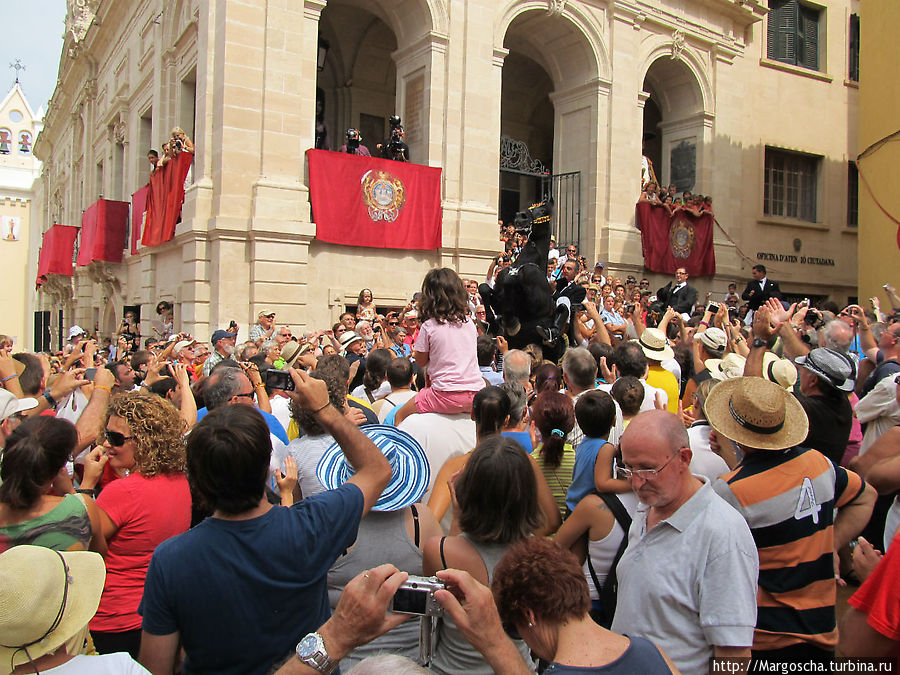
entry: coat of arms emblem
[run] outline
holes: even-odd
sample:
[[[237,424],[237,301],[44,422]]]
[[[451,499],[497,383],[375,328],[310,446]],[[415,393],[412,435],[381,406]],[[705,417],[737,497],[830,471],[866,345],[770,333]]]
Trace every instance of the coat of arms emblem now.
[[[695,235],[693,226],[687,219],[680,217],[673,222],[670,232],[670,243],[674,257],[680,259],[687,259],[691,254],[694,243]]]
[[[370,170],[363,175],[361,181],[363,200],[367,207],[370,219],[374,222],[382,221],[393,222],[397,219],[405,201],[405,188],[401,180],[384,171],[378,170]]]

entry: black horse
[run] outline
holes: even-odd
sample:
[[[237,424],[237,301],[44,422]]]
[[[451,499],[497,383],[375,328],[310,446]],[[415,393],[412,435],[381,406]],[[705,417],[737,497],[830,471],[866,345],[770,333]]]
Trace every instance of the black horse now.
[[[549,345],[544,337],[554,315],[555,305],[546,272],[551,234],[552,198],[545,198],[542,202],[516,214],[514,222],[516,232],[527,235],[527,241],[513,263],[499,273],[493,288],[484,283],[480,285],[479,292],[483,300],[491,330],[496,335],[503,334],[511,348],[521,349],[530,344],[544,344],[544,358],[556,361],[566,349],[562,339],[553,339]]]

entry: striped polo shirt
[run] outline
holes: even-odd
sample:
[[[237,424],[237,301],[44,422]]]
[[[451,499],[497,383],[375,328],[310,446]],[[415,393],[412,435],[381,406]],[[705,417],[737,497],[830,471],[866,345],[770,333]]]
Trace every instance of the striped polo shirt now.
[[[758,613],[753,650],[774,650],[805,642],[827,651],[834,651],[837,641],[835,610],[836,590],[833,562],[834,543],[833,528],[836,509],[856,499],[866,487],[860,476],[834,464],[817,450],[793,448],[782,451],[755,451],[748,454],[737,468],[719,478],[714,485],[716,492],[741,513],[749,525],[759,553]]]

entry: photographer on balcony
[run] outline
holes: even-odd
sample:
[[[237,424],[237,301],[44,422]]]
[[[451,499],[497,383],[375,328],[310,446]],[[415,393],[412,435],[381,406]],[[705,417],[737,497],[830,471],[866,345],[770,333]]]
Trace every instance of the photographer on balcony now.
[[[393,115],[389,118],[390,130],[388,138],[382,143],[376,145],[376,149],[380,151],[382,158],[397,161],[406,162],[410,161],[409,147],[403,140],[405,133],[401,123],[401,119],[399,115]]]

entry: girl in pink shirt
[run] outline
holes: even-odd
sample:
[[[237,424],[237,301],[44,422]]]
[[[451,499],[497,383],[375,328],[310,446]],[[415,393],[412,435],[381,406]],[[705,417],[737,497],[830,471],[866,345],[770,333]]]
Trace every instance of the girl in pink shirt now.
[[[485,385],[478,367],[476,351],[477,330],[469,315],[467,293],[461,279],[451,268],[431,269],[425,276],[419,301],[419,314],[421,325],[415,344],[415,359],[420,368],[427,368],[427,387],[423,388],[396,413],[395,420],[397,425],[410,414],[432,412],[451,414],[471,411],[473,396]]]

